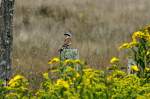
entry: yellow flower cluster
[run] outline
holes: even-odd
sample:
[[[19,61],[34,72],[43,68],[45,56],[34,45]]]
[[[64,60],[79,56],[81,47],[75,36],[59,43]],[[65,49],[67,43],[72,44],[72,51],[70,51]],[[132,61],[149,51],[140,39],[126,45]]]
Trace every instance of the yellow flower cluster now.
[[[76,70],[75,69],[69,66],[66,68],[67,73],[68,72],[72,72]]]
[[[83,62],[81,60],[77,59],[73,61],[77,64],[83,64]]]
[[[55,64],[60,62],[60,59],[58,58],[54,58],[47,63],[49,64]]]
[[[114,64],[115,63],[119,62],[119,59],[117,57],[113,57],[110,61],[110,63]]]
[[[133,41],[137,41],[138,38],[142,38],[148,40],[150,40],[150,35],[148,31],[146,30],[145,29],[145,33],[141,31],[134,32],[132,36]]]
[[[120,49],[118,50],[131,48],[138,45],[139,43],[135,41],[131,41],[133,42],[127,43],[122,44],[119,48]]]
[[[145,34],[143,32],[139,31],[135,32],[134,32],[132,36],[133,41],[136,41],[137,38],[143,38]]]
[[[121,49],[125,49],[130,48],[129,43],[125,43],[123,44],[119,47],[119,51]]]
[[[20,75],[17,75],[9,81],[8,85],[11,87],[15,87],[20,85],[20,80],[22,82],[26,82],[28,80],[26,78]]]
[[[63,61],[64,65],[73,64],[83,64],[83,62],[81,60],[77,59],[76,60],[70,59],[65,59],[67,60]],[[58,58],[54,58],[47,63],[49,64],[55,64],[60,63],[61,60]]]
[[[80,60],[78,59],[74,60],[72,59],[68,59],[64,61],[64,65],[73,64],[82,64],[84,63]]]
[[[47,72],[43,74],[43,76],[45,79],[49,79],[49,74]]]
[[[62,86],[67,89],[69,88],[69,83],[66,81],[62,79],[58,79],[56,85],[58,86]]]
[[[138,31],[133,33],[132,38],[132,42],[128,43],[125,43],[123,44],[119,47],[119,51],[121,49],[125,49],[132,48],[136,46],[140,43],[139,40],[139,39],[143,39],[147,41],[150,41],[150,26],[148,26],[143,29],[145,30]]]
[[[145,39],[149,41],[150,41],[150,34],[148,33],[145,34]]]
[[[80,75],[79,73],[76,73],[76,76],[77,78],[81,76]]]
[[[130,48],[131,48],[138,45],[139,43],[135,41],[129,43]]]
[[[137,65],[132,65],[131,68],[131,70],[138,72],[139,70],[139,69]]]
[[[74,62],[74,60],[70,59],[68,59],[64,61],[65,66],[66,65],[75,63]]]

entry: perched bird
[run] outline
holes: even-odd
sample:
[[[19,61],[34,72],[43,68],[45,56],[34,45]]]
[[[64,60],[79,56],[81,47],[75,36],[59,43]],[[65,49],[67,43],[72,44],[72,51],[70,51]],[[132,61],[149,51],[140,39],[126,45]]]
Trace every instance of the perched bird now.
[[[65,37],[63,47],[69,47],[71,45],[71,41],[72,35],[70,32],[68,32],[64,33],[64,35]]]
[[[68,49],[70,47],[71,43],[72,34],[69,32],[65,32],[64,35],[65,36],[63,45],[62,46],[59,50],[60,53],[63,49]]]

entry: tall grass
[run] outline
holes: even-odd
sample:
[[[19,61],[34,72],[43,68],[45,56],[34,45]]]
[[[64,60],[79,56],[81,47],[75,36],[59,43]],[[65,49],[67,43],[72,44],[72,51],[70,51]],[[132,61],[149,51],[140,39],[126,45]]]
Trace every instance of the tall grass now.
[[[63,33],[66,31],[73,31],[73,48],[78,48],[80,53],[80,59],[86,59],[87,63],[96,68],[100,68],[108,65],[108,61],[112,56],[117,55],[122,57],[122,53],[118,53],[116,49],[120,43],[128,39],[132,32],[139,28],[139,27],[144,25],[150,23],[150,0],[16,0],[15,8],[14,27],[14,38],[13,57],[13,61],[14,71],[15,71],[27,74],[35,75],[43,71],[47,70],[48,66],[46,63],[52,57],[58,55],[57,49],[62,45],[63,41]]]

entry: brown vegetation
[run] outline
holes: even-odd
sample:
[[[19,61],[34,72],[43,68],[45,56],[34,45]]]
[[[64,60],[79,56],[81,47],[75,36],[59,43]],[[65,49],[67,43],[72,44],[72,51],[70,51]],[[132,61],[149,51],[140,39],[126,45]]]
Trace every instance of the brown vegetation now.
[[[117,51],[118,44],[126,40],[130,36],[132,32],[139,28],[139,27],[150,23],[150,0],[16,0],[15,14],[14,25],[14,38],[13,61],[13,66],[17,67],[17,71],[24,73],[25,70],[29,75],[30,71],[33,76],[40,72],[47,69],[48,65],[47,66],[47,61],[52,57],[58,55],[57,50],[63,42],[63,33],[66,31],[73,31],[73,47],[79,49],[80,53],[80,58],[86,60],[92,67],[99,68],[108,65],[108,62],[111,57],[116,55],[121,56]],[[35,70],[37,72],[31,72]]]

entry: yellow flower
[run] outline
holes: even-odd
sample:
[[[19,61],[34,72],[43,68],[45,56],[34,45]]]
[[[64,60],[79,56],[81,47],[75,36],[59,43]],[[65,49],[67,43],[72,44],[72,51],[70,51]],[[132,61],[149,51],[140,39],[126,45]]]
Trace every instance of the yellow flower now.
[[[110,63],[113,63],[111,64],[119,62],[119,59],[115,57],[113,57],[110,61]]]
[[[62,79],[58,79],[56,85],[58,86],[62,86],[67,89],[69,88],[69,86],[68,82]]]
[[[128,46],[133,47],[138,45],[138,42],[134,41],[128,44],[130,45]]]
[[[148,33],[146,33],[144,37],[146,40],[150,41],[150,34]]]
[[[10,87],[14,87],[18,86],[23,82],[27,82],[27,79],[24,77],[20,75],[17,75],[9,81],[8,84]]]
[[[76,75],[77,78],[81,76],[80,75],[78,72]]]
[[[82,64],[82,62],[78,59],[77,59],[73,61],[77,64]]]
[[[145,70],[145,71],[149,72],[150,70],[150,68],[146,67]]]
[[[139,69],[137,65],[132,65],[131,68],[131,70],[136,71],[136,72],[140,70]]]
[[[69,66],[69,67],[66,68],[66,71],[71,72],[75,71],[74,70],[73,68]]]
[[[133,39],[136,39],[138,36],[138,38],[142,38],[144,35],[144,33],[140,31],[136,31],[138,32],[134,32],[132,36]]]
[[[14,83],[9,83],[10,88],[11,87],[15,87],[21,85],[17,82],[12,82]]]
[[[65,65],[69,64],[73,64],[74,62],[72,59],[68,59],[64,61],[64,63]]]
[[[49,79],[49,74],[48,73],[44,73],[43,76],[45,79]]]
[[[143,38],[145,35],[143,32],[139,31],[135,32],[134,32],[132,36],[133,41],[136,41],[137,38]]]
[[[64,80],[60,79],[58,79],[56,85],[61,85]]]
[[[124,49],[130,48],[130,44],[129,43],[126,43],[122,44],[119,48],[119,50]]]
[[[10,85],[11,84],[18,80],[23,79],[24,79],[24,77],[20,75],[16,75],[15,77],[10,80],[8,84]]]
[[[147,51],[146,55],[150,55],[150,51]]]
[[[60,59],[58,58],[54,58],[47,63],[49,64],[54,64],[60,62]]]

